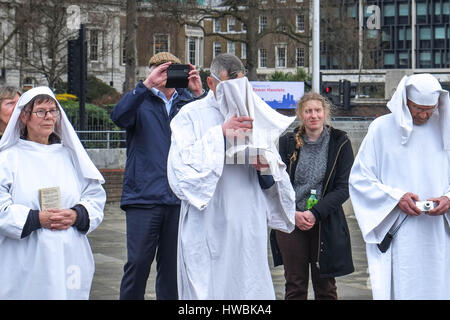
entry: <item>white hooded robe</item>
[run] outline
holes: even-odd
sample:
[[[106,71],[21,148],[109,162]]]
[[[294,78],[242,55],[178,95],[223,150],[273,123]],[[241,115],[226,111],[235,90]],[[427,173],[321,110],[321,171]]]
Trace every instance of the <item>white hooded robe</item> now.
[[[256,170],[249,164],[225,164],[225,147],[222,126],[225,119],[221,112],[214,94],[211,90],[205,98],[186,105],[171,122],[172,142],[168,159],[168,177],[171,188],[182,201],[180,217],[178,248],[178,293],[180,299],[275,299],[275,295],[268,262],[267,249],[268,226],[289,233],[294,229],[295,195],[286,172],[283,170],[282,178],[267,190],[263,190],[259,184]]]
[[[0,299],[88,299],[94,272],[94,261],[91,249],[86,235],[95,229],[102,221],[106,194],[101,185],[104,179],[89,158],[61,107],[60,125],[58,134],[61,138],[61,144],[44,145],[31,141],[19,139],[19,114],[25,104],[38,94],[47,94],[54,97],[52,92],[46,87],[38,87],[26,92],[18,102],[0,144]],[[39,189],[60,186],[62,208],[70,208],[78,204],[83,205],[89,214],[89,230],[84,234],[73,226],[65,230],[54,231],[41,227],[24,238],[20,238],[30,209],[40,210]]]
[[[350,197],[366,246],[371,283],[374,299],[450,299],[450,217],[448,212],[439,216],[431,216],[424,214],[408,217],[398,230],[388,250],[383,254],[377,246],[383,239],[388,231],[399,225],[406,215],[397,206],[400,199],[406,192],[412,192],[418,195],[421,201],[450,194],[450,151],[444,147],[449,128],[442,119],[448,119],[448,91],[441,95],[439,106],[428,121],[422,125],[413,125],[412,118],[406,105],[406,93],[405,86],[408,79],[404,77],[388,106],[393,113],[377,118],[372,122],[359,150],[350,174],[349,185]]]

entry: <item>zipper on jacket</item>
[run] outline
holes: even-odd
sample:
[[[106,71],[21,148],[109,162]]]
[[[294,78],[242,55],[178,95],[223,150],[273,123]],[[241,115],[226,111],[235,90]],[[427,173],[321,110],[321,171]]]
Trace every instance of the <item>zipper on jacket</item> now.
[[[338,158],[342,148],[349,140],[347,138],[340,146],[336,155],[332,168],[328,177],[324,188],[322,192],[322,199],[324,196],[327,188],[332,174],[335,169],[337,161]],[[320,262],[321,242],[321,222],[319,221],[318,248],[316,265],[320,273]]]

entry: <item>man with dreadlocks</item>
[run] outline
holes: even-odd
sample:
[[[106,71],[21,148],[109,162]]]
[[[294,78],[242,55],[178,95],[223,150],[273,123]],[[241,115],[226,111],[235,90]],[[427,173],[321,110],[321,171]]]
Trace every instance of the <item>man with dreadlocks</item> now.
[[[334,277],[345,275],[354,271],[352,259],[349,233],[342,205],[348,198],[348,178],[353,162],[353,153],[350,141],[345,133],[326,124],[329,120],[330,108],[328,103],[320,94],[310,92],[304,95],[297,105],[297,115],[302,124],[291,133],[285,135],[280,138],[280,155],[285,163],[296,194],[296,229],[289,234],[276,231],[271,233],[271,242],[274,254],[275,265],[284,264],[286,283],[285,299],[307,299],[310,267],[315,299],[338,299]],[[308,211],[307,201],[312,189],[317,190],[318,203]],[[280,254],[277,258],[278,247]]]

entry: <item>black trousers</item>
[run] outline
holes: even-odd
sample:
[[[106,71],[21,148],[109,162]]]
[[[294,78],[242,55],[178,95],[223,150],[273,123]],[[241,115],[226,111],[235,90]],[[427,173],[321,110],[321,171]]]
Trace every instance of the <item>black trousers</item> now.
[[[293,299],[306,300],[308,294],[309,272],[311,268],[311,275],[315,298],[317,300],[333,300],[337,299],[337,292],[334,278],[321,278],[316,264],[318,253],[319,230],[316,223],[314,227],[307,231],[303,231],[296,227],[294,231],[289,234],[278,231],[276,231],[276,237],[283,261],[286,281],[285,288],[285,299],[289,300]]]
[[[151,266],[156,254],[156,267],[157,272],[155,288],[156,294],[156,298],[160,300],[175,300],[178,298],[177,291],[177,245],[178,225],[180,205],[155,205],[150,208],[126,208],[127,249],[127,262],[124,267],[124,272],[120,288],[120,299],[144,299],[144,295]]]

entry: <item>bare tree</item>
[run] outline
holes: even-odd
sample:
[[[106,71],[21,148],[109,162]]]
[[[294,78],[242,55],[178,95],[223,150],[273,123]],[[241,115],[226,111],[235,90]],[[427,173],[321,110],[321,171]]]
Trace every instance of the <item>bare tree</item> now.
[[[220,6],[204,6],[198,5],[196,1],[179,1],[153,0],[152,2],[156,11],[163,12],[176,20],[181,25],[187,25],[202,29],[206,37],[218,37],[230,41],[245,43],[247,50],[246,62],[248,71],[248,78],[255,81],[257,77],[256,70],[258,66],[258,46],[261,40],[270,35],[274,35],[283,36],[294,41],[302,44],[308,46],[310,37],[308,32],[304,33],[296,33],[296,26],[295,13],[298,8],[298,4],[294,1],[283,4],[275,0],[269,0],[265,2],[257,0],[231,0],[223,1]],[[219,32],[205,28],[205,21],[217,19],[226,19],[232,18],[239,22],[245,31],[240,36]],[[272,18],[271,23],[267,24],[263,30],[259,29],[259,17],[262,15]],[[304,6],[307,6],[309,1],[304,1]]]
[[[44,76],[50,87],[55,87],[56,84],[62,81],[62,76],[66,74],[67,70],[67,41],[78,36],[78,30],[68,29],[67,24],[68,15],[67,8],[70,6],[75,5],[79,6],[81,14],[81,23],[85,23],[89,16],[94,17],[92,23],[97,23],[94,12],[100,8],[102,4],[98,1],[80,0],[21,0],[15,11],[16,13],[14,20],[17,38],[18,37],[16,54],[9,58],[11,62],[17,65],[19,69],[29,73],[40,74]]]
[[[349,16],[347,12],[347,7],[342,5],[341,1],[325,0],[321,2],[321,31],[322,53],[329,60],[327,64],[332,68],[337,65],[340,69],[358,69],[359,29],[358,17]]]
[[[4,16],[3,15],[2,20],[8,24],[12,24],[13,26],[12,30],[6,32],[0,40],[0,53],[3,52],[8,44],[10,44],[14,37],[18,32],[19,30],[19,26],[15,23],[15,19],[13,15],[11,15],[11,12],[15,12],[13,11],[18,8],[20,3],[17,1],[11,1],[3,2],[4,1],[0,2],[0,7]]]

